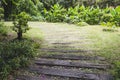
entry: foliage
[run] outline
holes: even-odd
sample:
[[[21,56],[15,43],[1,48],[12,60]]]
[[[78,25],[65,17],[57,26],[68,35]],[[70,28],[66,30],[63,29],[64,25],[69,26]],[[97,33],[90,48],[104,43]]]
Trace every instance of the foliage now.
[[[19,13],[24,11],[30,15],[30,16],[34,16],[36,15],[37,17],[37,14],[42,12],[44,7],[45,8],[48,10],[50,10],[51,6],[55,6],[53,5],[58,4],[62,6],[66,9],[70,8],[70,7],[74,8],[76,5],[80,5],[81,6],[82,4],[86,6],[97,6],[97,5],[101,7],[101,8],[105,8],[107,5],[110,6],[116,6],[120,4],[120,1],[118,0],[91,0],[93,1],[89,0],[1,0],[0,2],[1,2],[0,6],[1,6],[3,7],[5,12],[4,11],[5,18],[4,16],[5,20],[13,20],[12,17],[13,19],[13,15],[19,14]]]
[[[113,26],[117,27],[120,26],[120,21],[119,23],[120,17],[120,12],[119,8],[120,8],[118,5],[116,8],[110,7],[106,7],[105,9],[101,9],[99,6],[93,7],[95,6],[89,7],[85,7],[84,5],[80,6],[78,5],[75,7],[71,7],[67,9],[63,8],[61,5],[57,4],[56,4],[49,9],[51,10],[44,9],[44,11],[43,15],[46,21],[53,22],[65,22],[70,23],[77,24],[81,22],[85,22],[89,24],[94,25],[102,23],[105,23],[108,27]]]
[[[118,27],[120,26],[120,6],[115,7],[117,8],[109,7],[111,8],[106,8],[105,11],[107,13],[102,16],[102,21],[103,23],[102,24],[107,26],[108,27],[113,27],[111,28]]]
[[[41,12],[44,6],[43,5],[39,0],[2,0],[2,2],[1,2],[5,12],[4,11],[5,19],[6,20],[13,20],[14,16],[15,15],[19,14],[21,12],[25,12],[29,14],[31,16],[37,16],[37,14]]]
[[[114,67],[113,74],[116,79],[117,80],[119,80],[120,78],[120,61],[116,61],[113,63]]]
[[[2,8],[0,8],[0,34],[3,35],[7,35],[8,29],[7,28],[2,21],[2,20],[4,16],[4,9]]]
[[[8,30],[7,26],[5,26],[3,22],[0,22],[0,35],[6,36],[8,32]]]
[[[22,34],[26,32],[28,29],[29,31],[28,22],[29,18],[30,20],[29,14],[28,16],[25,12],[21,12],[17,17],[17,20],[12,23],[14,24],[13,29],[16,33],[17,32],[18,37],[17,37],[19,40],[22,39]]]
[[[3,43],[0,43],[0,79],[5,80],[11,72],[12,71],[17,70],[17,69],[26,67],[29,63],[29,62],[33,57],[34,59],[35,53],[36,52],[35,45],[38,44],[34,42],[29,40],[23,40],[21,41],[15,41]]]
[[[2,8],[0,8],[0,22],[4,17],[4,9]]]
[[[37,8],[35,4],[34,6],[34,3],[30,0],[21,0],[19,3],[18,8],[17,6],[18,10],[17,8],[18,12],[18,13],[23,12],[25,12],[32,16],[37,14]],[[27,5],[29,6],[26,6]]]
[[[50,10],[48,11],[45,9],[44,11],[46,20],[50,22],[63,22],[64,20],[65,11],[66,11],[63,7],[58,4],[54,4],[56,5],[52,6]]]
[[[2,0],[2,2],[1,2],[4,9],[4,14],[5,18],[4,16],[5,20],[10,20],[12,16],[13,15],[17,13],[17,8],[16,8],[18,5],[20,0]]]
[[[42,2],[46,9],[49,10],[51,6],[54,6],[55,4],[59,4],[64,7],[66,8],[73,7],[77,5],[77,1],[79,0],[40,0],[40,2]]]
[[[120,26],[120,6],[118,6],[113,10],[115,10],[114,19],[113,20],[117,26]]]
[[[70,23],[76,23],[80,21],[79,18],[79,12],[78,14],[79,9],[79,5],[74,8],[70,7],[69,9],[68,7],[67,15],[66,13],[65,20],[63,21]]]
[[[98,7],[96,8],[92,7],[88,10],[86,20],[87,23],[92,25],[97,24],[99,24],[101,16],[103,15],[100,8]]]
[[[79,26],[87,26],[89,25],[85,22],[80,22],[76,24]]]
[[[41,15],[40,14],[37,16],[31,16],[31,21],[45,21],[45,18]]]

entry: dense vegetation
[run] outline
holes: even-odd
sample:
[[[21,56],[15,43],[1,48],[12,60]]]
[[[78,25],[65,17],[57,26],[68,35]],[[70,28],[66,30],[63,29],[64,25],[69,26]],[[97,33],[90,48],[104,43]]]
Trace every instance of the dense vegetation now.
[[[32,58],[34,58],[36,50],[34,44],[36,44],[36,43],[29,40],[17,41],[16,39],[16,41],[1,43],[0,44],[0,79],[5,80],[6,80],[6,79],[11,72],[11,71],[18,70],[21,68],[23,68],[27,66],[28,66],[29,62]]]
[[[0,10],[0,21],[1,19],[0,24],[0,80],[9,80],[8,76],[11,74],[12,75],[13,75],[15,71],[21,69],[19,68],[24,68],[28,66],[29,63],[30,65],[30,61],[37,55],[36,52],[38,47],[39,49],[40,45],[40,44],[30,38],[23,38],[22,34],[26,32],[29,28],[28,25],[28,21],[29,17],[25,12],[21,12],[21,13],[17,15],[16,19],[14,20],[17,20],[12,23],[14,23],[14,27],[6,26],[2,20],[3,20],[4,12],[4,11],[1,7]],[[8,36],[8,33],[12,33],[12,28],[16,33],[17,31],[18,37],[16,38],[11,37],[11,35]]]
[[[28,24],[28,20],[37,21],[57,22],[63,22],[75,24],[79,26],[88,25],[88,24],[93,25],[99,24],[107,26],[111,28],[120,27],[120,1],[118,0],[85,0],[87,1],[81,0],[1,0],[0,2],[0,40],[1,40],[0,45],[0,79],[6,79],[7,77],[11,72],[11,71],[19,69],[19,68],[27,66],[27,63],[28,65],[30,59],[31,59],[35,56],[36,46],[36,42],[26,39],[24,41],[22,34],[29,30]],[[9,20],[14,21],[14,25],[12,28],[17,34],[19,36],[16,38],[20,40],[15,40],[4,42],[5,39],[1,39],[2,38],[6,36],[11,31],[4,25],[3,20]],[[115,60],[117,61],[114,61],[115,71],[115,77],[120,78],[119,76],[120,72],[120,64],[119,60]]]
[[[31,20],[36,21],[40,21],[57,22],[64,22],[76,24],[80,25],[89,24],[93,25],[96,24],[100,24],[110,26],[108,27],[120,26],[120,21],[119,23],[120,17],[120,6],[116,6],[119,5],[119,0],[92,0],[92,2],[88,1],[90,0],[85,1],[77,0],[70,0],[66,1],[62,0],[16,0],[18,1],[12,0],[2,0],[1,5],[4,9],[4,19],[7,20],[13,20],[15,19],[15,15],[19,14],[19,13],[24,11],[25,12],[31,17]],[[102,8],[101,6],[102,4]],[[26,6],[27,5],[29,6]],[[89,6],[90,5],[92,6]],[[82,24],[83,23],[85,24]]]

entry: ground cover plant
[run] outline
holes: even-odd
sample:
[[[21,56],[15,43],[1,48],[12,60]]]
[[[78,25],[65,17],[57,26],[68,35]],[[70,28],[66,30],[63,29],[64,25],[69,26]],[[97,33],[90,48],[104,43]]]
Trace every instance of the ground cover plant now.
[[[18,69],[26,67],[29,63],[29,62],[33,57],[34,59],[35,54],[36,50],[35,52],[35,45],[34,47],[35,42],[33,45],[33,41],[31,45],[31,41],[25,40],[21,41],[21,42],[16,40],[16,41],[9,42],[3,43],[1,43],[0,48],[0,58],[1,56],[0,61],[0,79],[5,80],[11,72],[11,71],[18,70]]]

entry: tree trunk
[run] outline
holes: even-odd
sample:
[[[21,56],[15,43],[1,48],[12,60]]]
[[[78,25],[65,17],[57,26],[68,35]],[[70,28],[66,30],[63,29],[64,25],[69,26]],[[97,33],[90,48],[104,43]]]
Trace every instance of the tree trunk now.
[[[22,32],[18,32],[17,35],[18,35],[17,39],[20,40],[22,39]]]

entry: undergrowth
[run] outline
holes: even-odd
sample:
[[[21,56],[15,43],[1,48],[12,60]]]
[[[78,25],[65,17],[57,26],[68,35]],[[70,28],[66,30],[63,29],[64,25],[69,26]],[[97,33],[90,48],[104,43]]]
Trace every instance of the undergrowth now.
[[[36,55],[37,48],[39,48],[39,44],[31,40],[25,39],[21,40],[23,41],[14,40],[9,42],[4,43],[0,43],[0,79],[5,80],[7,80],[8,75],[12,73],[11,72],[15,70],[19,70],[20,68],[24,68],[28,66],[29,65],[31,60],[34,59],[34,58]]]

